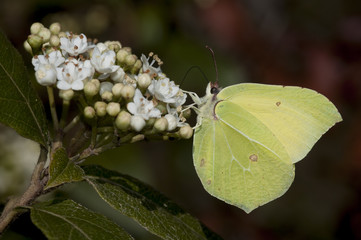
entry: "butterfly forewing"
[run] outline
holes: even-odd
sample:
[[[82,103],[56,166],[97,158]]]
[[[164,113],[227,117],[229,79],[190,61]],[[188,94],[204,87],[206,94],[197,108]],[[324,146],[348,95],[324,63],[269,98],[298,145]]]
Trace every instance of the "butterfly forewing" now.
[[[335,106],[324,96],[312,90],[298,87],[286,87],[273,85],[253,84],[240,84],[224,88],[218,95],[218,99],[224,99],[240,107],[252,115],[271,131],[281,143],[294,163],[304,158],[313,146],[326,131],[336,123],[342,120],[342,119]]]

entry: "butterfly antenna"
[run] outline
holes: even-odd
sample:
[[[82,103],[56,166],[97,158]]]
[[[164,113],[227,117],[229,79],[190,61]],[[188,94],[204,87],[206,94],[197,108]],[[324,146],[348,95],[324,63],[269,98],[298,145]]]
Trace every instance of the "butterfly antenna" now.
[[[215,57],[214,51],[208,46],[205,47],[211,52],[211,53],[214,64],[215,69],[216,73],[216,82],[215,82],[218,86],[218,70],[216,62]]]
[[[198,69],[199,71],[202,75],[204,79],[207,83],[209,82],[205,74],[199,66],[193,66],[189,68],[185,74],[180,84],[181,87],[182,85],[190,71],[194,69]]]

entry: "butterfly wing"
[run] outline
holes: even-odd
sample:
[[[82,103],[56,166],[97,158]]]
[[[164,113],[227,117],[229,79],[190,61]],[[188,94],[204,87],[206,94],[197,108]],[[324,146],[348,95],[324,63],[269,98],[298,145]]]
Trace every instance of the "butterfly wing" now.
[[[203,119],[202,124],[196,131],[194,137],[194,149],[193,154],[194,164],[198,175],[205,189],[212,195],[228,203],[236,206],[242,209],[248,213],[259,206],[264,204],[282,195],[288,189],[294,178],[294,166],[283,150],[276,152],[259,142],[251,138],[242,132],[242,128],[238,129],[233,128],[219,119]],[[223,104],[227,102],[221,102],[223,108],[227,108],[227,111],[237,112],[233,119],[244,124],[244,128],[260,126],[259,133],[264,130],[263,134],[272,137],[272,133],[266,129],[262,129],[262,125],[257,125],[257,120],[252,115],[239,113],[236,105],[232,103],[228,106]]]
[[[273,133],[287,152],[293,163],[302,160],[324,133],[336,123],[342,121],[342,118],[335,106],[324,96],[314,91],[307,88],[258,84],[240,84],[231,86],[224,89],[218,94],[218,98],[234,104],[248,112],[256,118],[267,128]],[[216,112],[221,119],[237,128],[237,123],[232,120],[227,120],[221,112]],[[262,141],[264,140],[261,135],[257,140]]]
[[[324,132],[341,119],[337,109],[323,96],[312,90],[294,87],[287,87],[256,84],[240,84],[223,89],[217,96],[220,101],[215,108],[216,118],[204,118],[200,127],[196,129],[194,137],[194,146],[193,155],[195,168],[205,189],[212,195],[228,203],[239,207],[248,213],[259,206],[271,201],[284,194],[290,186],[294,178],[294,163],[302,159]],[[210,114],[200,113],[205,116]]]

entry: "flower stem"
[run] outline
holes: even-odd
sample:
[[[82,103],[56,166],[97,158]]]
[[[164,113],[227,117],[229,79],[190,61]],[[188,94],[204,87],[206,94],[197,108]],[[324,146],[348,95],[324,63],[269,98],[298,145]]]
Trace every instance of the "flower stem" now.
[[[50,108],[51,112],[52,119],[53,121],[54,129],[57,131],[59,127],[58,119],[56,111],[55,101],[54,98],[54,94],[53,87],[49,86],[47,86],[47,90],[49,101]]]
[[[91,139],[90,148],[92,149],[94,148],[96,144],[97,132],[97,126],[94,124],[92,127]]]
[[[43,178],[42,174],[43,172],[44,166],[47,159],[47,155],[48,151],[43,147],[41,147],[39,158],[32,175],[30,184],[27,190],[23,194],[22,196],[14,198],[8,201],[0,217],[0,236],[11,222],[18,216],[23,213],[15,208],[19,208],[17,207],[27,206],[33,202],[42,192],[46,182],[47,178]]]
[[[67,132],[75,126],[80,120],[80,114],[75,117],[73,119],[68,125],[64,127],[63,132],[65,133]]]
[[[60,121],[60,128],[64,128],[68,114],[69,110],[70,101],[68,100],[63,100],[63,104],[62,113]]]

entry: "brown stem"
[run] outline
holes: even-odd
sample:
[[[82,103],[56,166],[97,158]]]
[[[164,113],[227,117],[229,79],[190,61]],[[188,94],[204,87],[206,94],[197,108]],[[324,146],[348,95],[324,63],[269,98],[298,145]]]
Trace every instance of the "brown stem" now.
[[[48,151],[43,147],[41,147],[39,158],[32,175],[30,184],[26,191],[24,192],[22,196],[13,198],[9,200],[4,209],[0,217],[0,236],[13,220],[22,213],[16,209],[17,207],[26,206],[30,205],[41,193],[43,189],[44,185],[43,177],[42,175],[45,163],[47,159],[47,155]]]

